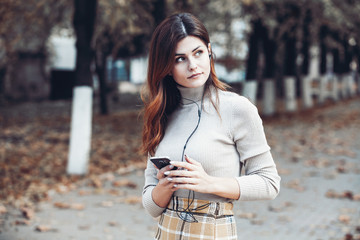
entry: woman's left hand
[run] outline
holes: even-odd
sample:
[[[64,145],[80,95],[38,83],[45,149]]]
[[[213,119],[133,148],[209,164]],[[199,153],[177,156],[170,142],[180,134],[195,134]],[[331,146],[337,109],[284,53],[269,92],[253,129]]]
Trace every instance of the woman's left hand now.
[[[171,164],[179,168],[181,168],[177,170],[175,170],[164,172],[170,180],[177,185],[173,186],[177,189],[185,189],[192,190],[197,192],[206,193],[210,193],[212,192],[211,188],[215,181],[214,177],[209,176],[204,170],[201,164],[193,159],[189,157],[185,156],[185,162],[172,161]]]

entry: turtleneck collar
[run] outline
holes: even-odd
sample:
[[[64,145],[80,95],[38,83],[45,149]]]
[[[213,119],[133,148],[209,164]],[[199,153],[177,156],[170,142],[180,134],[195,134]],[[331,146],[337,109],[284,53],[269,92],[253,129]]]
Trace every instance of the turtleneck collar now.
[[[181,94],[181,104],[185,105],[190,104],[194,102],[199,102],[202,100],[203,94],[205,87],[205,85],[195,88],[189,88],[183,87],[178,85],[177,87],[179,90]]]

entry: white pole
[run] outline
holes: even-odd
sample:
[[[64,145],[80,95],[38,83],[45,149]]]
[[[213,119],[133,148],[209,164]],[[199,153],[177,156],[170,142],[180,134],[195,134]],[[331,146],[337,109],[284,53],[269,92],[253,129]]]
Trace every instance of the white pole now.
[[[270,116],[274,114],[275,112],[275,85],[274,81],[270,79],[266,79],[263,83],[264,83],[263,90],[264,94],[263,99],[263,115],[268,116]]]
[[[321,104],[325,102],[325,99],[329,96],[328,85],[328,77],[325,73],[325,75],[320,76],[319,81],[320,81],[319,92],[319,103]]]
[[[356,94],[355,77],[353,71],[352,73],[351,71],[348,75],[348,83],[349,93],[351,97],[354,97]]]
[[[310,47],[310,62],[309,71],[309,75],[312,81],[314,78],[318,78],[320,75],[319,67],[320,61],[320,53],[319,46],[315,45],[314,45]]]
[[[297,107],[296,99],[296,95],[295,78],[293,77],[286,77],[285,80],[285,105],[286,111],[291,112],[292,112],[296,111]]]
[[[69,157],[67,167],[67,173],[70,174],[80,174],[78,175],[86,174],[88,170],[88,165],[91,146],[91,137],[92,115],[92,99],[93,89],[88,86],[79,86],[74,88],[73,97],[71,124],[70,142]]]
[[[244,82],[244,85],[242,93],[243,96],[248,98],[254,105],[256,105],[257,85],[257,81],[255,80],[252,80]]]
[[[311,84],[311,80],[310,76],[305,76],[301,79],[302,87],[302,99],[304,108],[309,108],[313,107],[312,92]]]
[[[342,74],[338,76],[340,77],[339,78],[341,83],[341,95],[343,99],[345,99],[349,97],[348,93],[348,89],[347,76],[346,74]]]
[[[334,101],[338,101],[339,99],[339,91],[338,80],[338,76],[334,74],[332,77],[332,97]]]

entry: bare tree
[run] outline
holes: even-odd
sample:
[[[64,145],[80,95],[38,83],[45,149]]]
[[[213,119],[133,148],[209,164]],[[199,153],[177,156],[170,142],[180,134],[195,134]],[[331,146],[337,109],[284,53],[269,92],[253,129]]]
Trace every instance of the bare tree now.
[[[91,46],[94,30],[97,2],[97,0],[74,0],[75,7],[74,16],[74,25],[75,33],[77,38],[76,45],[77,52],[75,78],[76,76],[76,85],[74,89],[72,111],[69,157],[67,171],[70,174],[83,174],[87,173],[91,144],[92,109],[93,88],[92,87],[92,74],[90,68],[91,63],[93,59],[93,50]]]

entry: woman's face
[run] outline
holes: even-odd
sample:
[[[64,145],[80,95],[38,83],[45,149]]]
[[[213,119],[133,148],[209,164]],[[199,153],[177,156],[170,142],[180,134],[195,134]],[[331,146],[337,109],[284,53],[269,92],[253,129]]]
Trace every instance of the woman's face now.
[[[196,37],[192,36],[188,36],[183,39],[177,43],[175,51],[174,62],[174,66],[170,74],[174,79],[176,83],[184,87],[191,88],[195,88],[204,85],[208,78],[210,73],[210,60],[209,56],[210,52],[210,43],[207,47],[203,41]]]

